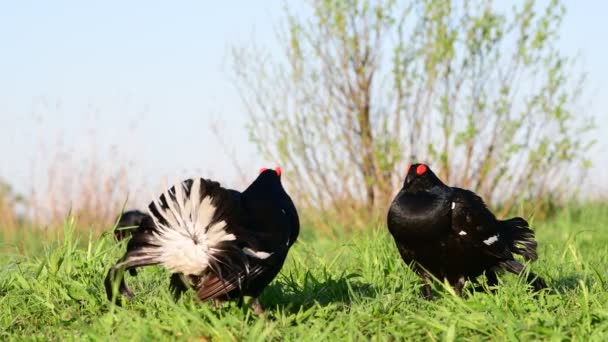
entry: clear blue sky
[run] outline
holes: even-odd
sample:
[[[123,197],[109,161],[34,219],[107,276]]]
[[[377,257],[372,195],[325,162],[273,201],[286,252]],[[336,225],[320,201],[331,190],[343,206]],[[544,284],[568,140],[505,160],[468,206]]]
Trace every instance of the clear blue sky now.
[[[203,172],[230,185],[236,183],[236,174],[230,161],[208,129],[211,119],[223,117],[226,139],[238,147],[237,156],[255,174],[263,162],[249,143],[244,128],[244,111],[232,83],[229,56],[229,47],[255,40],[261,45],[275,50],[273,27],[282,13],[282,1],[218,1],[105,1],[91,2],[65,1],[0,1],[0,150],[0,177],[14,183],[19,190],[26,191],[33,174],[43,177],[44,164],[50,153],[41,151],[40,146],[45,144],[50,151],[59,137],[73,149],[73,159],[84,158],[93,140],[105,151],[112,145],[120,145],[121,151],[116,158],[134,161],[132,173],[147,180],[168,176],[170,180]],[[608,1],[567,1],[568,12],[563,29],[562,49],[569,54],[581,54],[590,78],[589,83],[593,104],[589,109],[595,113],[604,133],[598,133],[601,145],[596,148],[596,183],[608,184],[605,169],[608,165],[607,139],[608,77],[608,19]],[[294,1],[291,6],[302,6]]]

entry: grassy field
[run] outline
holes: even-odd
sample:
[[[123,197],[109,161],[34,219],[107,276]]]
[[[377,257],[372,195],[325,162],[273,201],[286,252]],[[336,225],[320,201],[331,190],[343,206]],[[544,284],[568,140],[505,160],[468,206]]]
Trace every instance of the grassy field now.
[[[530,340],[534,339],[551,340],[607,341],[608,334],[608,205],[588,205],[581,208],[569,208],[548,222],[535,222],[541,258],[531,266],[550,283],[552,291],[533,297],[524,287],[521,279],[511,275],[501,277],[502,285],[496,294],[471,293],[465,298],[456,297],[439,284],[437,299],[432,301],[421,300],[418,280],[401,260],[385,227],[370,227],[369,231],[338,241],[314,238],[305,226],[302,238],[293,248],[281,274],[266,290],[261,299],[268,311],[259,317],[233,303],[219,309],[197,302],[190,294],[174,303],[168,291],[168,274],[160,268],[145,268],[137,278],[127,278],[137,297],[122,308],[108,304],[102,282],[108,267],[121,255],[124,245],[115,243],[109,235],[95,240],[74,238],[72,223],[67,223],[64,241],[46,244],[33,234],[24,234],[19,239],[28,239],[26,253],[3,253],[0,257],[0,340],[193,340],[292,340],[296,341],[349,340]],[[5,244],[3,250],[10,251],[12,246]]]

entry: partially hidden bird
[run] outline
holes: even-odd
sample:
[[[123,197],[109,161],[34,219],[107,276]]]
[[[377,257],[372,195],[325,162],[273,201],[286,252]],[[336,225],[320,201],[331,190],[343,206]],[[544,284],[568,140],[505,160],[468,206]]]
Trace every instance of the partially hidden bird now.
[[[117,219],[116,227],[114,231],[115,240],[120,241],[131,236],[131,231],[138,229],[145,219],[149,218],[149,215],[139,210],[129,210],[121,214]]]
[[[128,242],[126,254],[109,270],[105,280],[107,298],[118,303],[116,291],[127,297],[134,296],[124,280],[124,271],[150,265],[160,265],[171,272],[170,288],[177,299],[185,291],[192,289],[201,301],[211,300],[216,304],[235,298],[242,304],[245,296],[252,297],[250,304],[255,313],[262,313],[264,309],[257,298],[280,271],[291,247],[296,241],[299,234],[299,219],[295,205],[281,184],[281,168],[261,169],[257,178],[242,192],[224,188],[217,182],[203,178],[188,179],[167,189],[148,206],[149,215],[144,216],[138,228],[131,231],[132,237]]]
[[[433,277],[449,283],[460,296],[467,280],[476,281],[477,277],[485,273],[488,286],[493,287],[498,283],[497,274],[504,271],[520,274],[524,271],[524,265],[514,258],[514,254],[520,255],[527,261],[537,260],[537,245],[534,232],[525,219],[518,217],[505,220],[498,220],[478,195],[471,191],[444,184],[426,164],[414,164],[409,166],[403,186],[390,205],[387,217],[387,225],[402,258],[423,280],[423,294],[427,299],[432,297],[431,281]],[[547,287],[545,280],[530,271],[526,279],[536,292]]]
[[[131,237],[133,231],[139,230],[142,224],[146,221],[152,222],[152,218],[147,214],[139,210],[130,210],[124,212],[117,217],[117,221],[116,226],[114,230],[114,236],[117,241],[121,241],[130,237]],[[137,276],[137,271],[134,267],[128,270],[128,271],[131,276]]]

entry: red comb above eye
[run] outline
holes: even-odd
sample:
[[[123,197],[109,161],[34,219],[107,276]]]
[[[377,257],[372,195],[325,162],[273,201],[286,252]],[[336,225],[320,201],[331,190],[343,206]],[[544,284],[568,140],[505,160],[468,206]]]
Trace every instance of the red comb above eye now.
[[[424,174],[427,170],[428,169],[426,165],[421,165],[417,166],[416,170],[416,174],[419,175],[420,175]]]
[[[261,168],[259,171],[260,174],[268,169],[266,168]]]
[[[276,167],[275,169],[275,173],[276,172],[278,176],[281,176],[281,169],[280,167]]]

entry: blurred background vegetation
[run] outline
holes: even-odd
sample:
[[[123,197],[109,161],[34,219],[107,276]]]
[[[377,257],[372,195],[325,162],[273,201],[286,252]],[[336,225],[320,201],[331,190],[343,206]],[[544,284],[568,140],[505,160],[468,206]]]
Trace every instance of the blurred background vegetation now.
[[[377,218],[383,218],[387,207],[401,183],[408,163],[427,162],[446,183],[475,190],[504,215],[522,206],[528,214],[544,215],[576,193],[591,161],[586,153],[593,143],[588,134],[594,127],[592,116],[579,112],[585,89],[585,75],[574,57],[564,55],[556,48],[565,8],[561,1],[552,1],[544,7],[529,1],[518,2],[509,10],[490,0],[444,1],[426,0],[392,1],[343,0],[308,1],[313,16],[305,19],[287,9],[278,37],[283,46],[282,55],[271,55],[262,47],[235,48],[233,58],[239,88],[249,115],[249,131],[253,142],[268,158],[289,166],[287,181],[302,207],[320,213],[311,217],[316,227],[336,219],[351,230]]]
[[[593,161],[588,152],[594,142],[590,134],[595,126],[592,113],[582,111],[587,94],[585,72],[577,57],[563,54],[557,47],[566,6],[559,0],[540,5],[530,0],[509,5],[489,0],[440,1],[436,0],[311,0],[306,2],[310,15],[299,15],[286,3],[284,16],[276,31],[281,53],[253,44],[235,44],[232,49],[232,72],[247,115],[250,140],[267,159],[284,167],[284,183],[297,204],[306,225],[320,234],[343,234],[384,221],[388,204],[401,186],[407,163],[427,162],[447,184],[476,190],[502,216],[515,212],[536,218],[551,215],[556,209],[579,199],[580,185]],[[86,234],[107,231],[127,201],[130,165],[111,162],[121,150],[116,146],[107,151],[92,151],[86,161],[73,159],[67,148],[59,149],[46,173],[48,181],[26,194],[16,194],[6,180],[0,183],[0,240],[17,246],[25,229],[36,229],[40,238],[61,236],[60,228],[68,214],[73,215]],[[158,189],[158,184],[150,184],[145,195]]]

